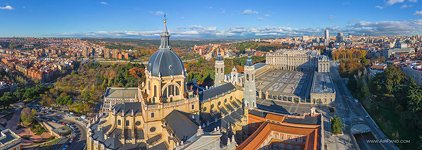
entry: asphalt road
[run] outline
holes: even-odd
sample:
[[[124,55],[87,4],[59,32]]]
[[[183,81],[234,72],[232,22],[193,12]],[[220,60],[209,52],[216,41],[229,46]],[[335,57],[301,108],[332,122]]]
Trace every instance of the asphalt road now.
[[[82,150],[85,148],[86,144],[86,129],[85,125],[81,122],[76,120],[75,117],[68,117],[65,112],[56,111],[52,111],[54,112],[49,112],[44,114],[40,114],[42,115],[49,118],[53,118],[55,120],[60,121],[66,123],[72,123],[76,126],[77,130],[72,130],[72,137],[74,137],[72,143],[68,143],[68,140],[70,140],[70,138],[62,138],[57,144],[52,147],[54,149],[62,149],[67,143],[68,145],[68,146],[67,150]]]
[[[71,150],[81,150],[85,148],[86,142],[86,127],[83,126],[75,120],[71,118],[66,118],[62,120],[65,122],[70,122],[74,123],[77,128],[78,128],[79,132],[79,134],[75,136],[75,138],[73,142],[70,145],[68,149]]]
[[[375,138],[381,140],[385,140],[389,138],[386,136],[372,119],[363,106],[358,102],[356,103],[352,95],[342,80],[339,74],[337,67],[332,67],[331,74],[334,83],[336,84],[338,95],[342,97],[335,100],[337,101],[339,100],[337,111],[340,111],[341,116],[346,127],[345,133],[350,135],[350,129],[353,125],[358,124],[364,124],[368,125],[371,129],[372,134],[374,134]],[[391,150],[398,150],[398,147],[392,143],[387,142],[385,143],[380,143],[384,149]],[[357,118],[364,118],[362,119],[355,119]]]

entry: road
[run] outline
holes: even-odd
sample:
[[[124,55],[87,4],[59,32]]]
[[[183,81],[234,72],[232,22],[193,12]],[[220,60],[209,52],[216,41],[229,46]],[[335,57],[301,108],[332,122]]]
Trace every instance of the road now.
[[[345,131],[344,129],[345,134],[351,138],[353,138],[350,132],[353,125],[360,124],[364,124],[369,126],[373,135],[374,135],[376,139],[385,140],[389,138],[384,134],[364,108],[359,102],[355,102],[355,100],[343,81],[339,74],[337,66],[334,65],[332,68],[330,73],[334,83],[335,83],[336,92],[337,92],[335,105],[336,109],[336,113],[342,118],[345,125]],[[385,142],[387,143],[380,143],[384,149],[393,150],[399,149],[394,143]],[[358,146],[354,144],[355,147]]]
[[[86,140],[86,133],[87,133],[85,125],[79,121],[76,120],[76,117],[69,117],[63,112],[57,111],[50,115],[52,116],[56,118],[57,118],[57,120],[67,123],[73,123],[77,128],[77,130],[72,130],[72,135],[75,135],[75,137],[72,143],[70,143],[68,149],[71,150],[81,150],[85,148]]]
[[[62,122],[67,124],[70,123],[74,125],[75,129],[72,129],[72,131],[71,136],[62,138],[60,140],[58,143],[52,146],[52,149],[63,149],[67,144],[67,150],[82,150],[85,148],[86,144],[86,132],[87,134],[86,128],[84,123],[75,119],[78,117],[70,117],[64,112],[59,111],[55,110],[45,110],[48,112],[44,113],[40,112],[39,115],[43,116],[42,117],[57,121]],[[69,141],[71,139],[73,138],[72,142],[70,144]]]

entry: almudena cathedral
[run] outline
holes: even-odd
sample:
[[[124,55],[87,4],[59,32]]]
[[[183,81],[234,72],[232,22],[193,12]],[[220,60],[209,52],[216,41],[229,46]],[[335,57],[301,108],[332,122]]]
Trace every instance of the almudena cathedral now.
[[[170,48],[169,33],[164,18],[164,29],[161,35],[161,44],[156,52],[150,58],[145,71],[146,79],[138,87],[128,88],[120,88],[110,87],[105,91],[104,102],[100,113],[88,122],[87,145],[87,150],[148,149],[204,150],[261,149],[323,149],[324,141],[324,126],[321,115],[313,106],[317,104],[329,104],[335,100],[335,93],[332,80],[329,74],[329,62],[326,56],[319,55],[316,51],[304,50],[279,50],[267,55],[265,63],[254,64],[250,56],[246,61],[243,74],[234,68],[230,74],[224,74],[224,61],[222,56],[218,55],[215,61],[215,86],[205,89],[186,82],[187,74],[183,63],[177,54]],[[268,102],[286,105],[299,104],[304,106],[303,112],[299,114],[293,114],[283,110],[282,105],[269,105]]]

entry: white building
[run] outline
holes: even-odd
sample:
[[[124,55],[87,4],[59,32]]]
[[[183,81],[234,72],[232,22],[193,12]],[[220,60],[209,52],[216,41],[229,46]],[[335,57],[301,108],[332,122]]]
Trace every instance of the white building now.
[[[420,63],[413,63],[409,65],[408,66],[402,67],[402,71],[407,75],[415,80],[417,84],[422,84],[422,64]]]

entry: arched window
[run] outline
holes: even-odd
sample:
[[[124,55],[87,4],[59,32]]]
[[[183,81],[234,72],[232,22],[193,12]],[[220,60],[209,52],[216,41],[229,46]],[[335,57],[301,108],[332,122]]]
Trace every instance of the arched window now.
[[[157,95],[157,87],[158,86],[154,85],[154,97],[158,96]]]
[[[154,118],[154,113],[151,113],[151,118]]]
[[[168,93],[167,88],[165,88],[163,93],[163,97],[167,97],[168,95]]]
[[[170,85],[169,87],[168,85],[169,91],[168,95],[169,94],[170,95],[174,95],[174,85]]]
[[[191,108],[194,109],[194,104],[193,105],[192,103]]]
[[[129,120],[126,120],[126,126],[129,126]]]
[[[121,120],[118,120],[118,123],[116,124],[121,125]]]

